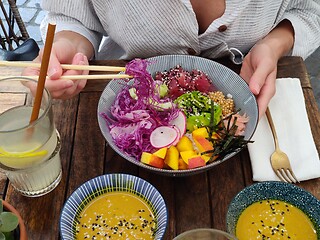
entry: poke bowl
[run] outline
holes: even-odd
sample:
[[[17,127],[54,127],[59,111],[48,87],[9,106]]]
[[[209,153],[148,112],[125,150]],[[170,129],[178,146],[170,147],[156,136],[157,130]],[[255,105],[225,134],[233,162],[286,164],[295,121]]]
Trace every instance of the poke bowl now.
[[[125,68],[130,69],[130,64],[145,65],[145,70],[138,70],[138,75],[131,79],[115,79],[110,81],[102,93],[99,101],[97,113],[100,130],[108,143],[118,154],[130,162],[142,168],[161,174],[172,176],[182,176],[194,174],[206,171],[234,156],[243,149],[250,140],[256,128],[258,120],[258,109],[256,99],[245,81],[236,73],[230,69],[214,61],[200,57],[185,55],[164,55],[142,60],[143,62],[129,62]],[[245,127],[240,135],[234,138],[231,133],[234,129],[235,122],[241,122],[244,115]],[[205,106],[206,112],[199,111],[190,118],[189,109],[195,109],[194,105]],[[212,129],[217,126],[224,130],[224,136],[213,135],[218,131]],[[157,101],[157,105],[150,112],[147,106],[140,106]],[[226,151],[220,149],[231,142],[235,144]],[[216,103],[211,96],[219,101],[223,99],[223,106]],[[183,84],[185,89],[192,86],[191,90],[180,91]],[[194,104],[194,97],[204,102]],[[223,118],[221,113],[225,110],[230,112]],[[181,83],[179,76],[190,81]],[[193,135],[200,136],[201,140],[195,141]],[[231,104],[234,112],[226,108]],[[213,141],[218,142],[220,147],[214,146]],[[148,82],[143,82],[146,74],[151,76],[146,77]],[[135,103],[147,96],[142,103]],[[135,110],[130,112],[126,112],[128,107]],[[221,151],[214,156],[214,149]],[[149,117],[156,112],[157,118]],[[173,74],[176,82],[170,80]],[[211,143],[207,143],[210,135]],[[178,108],[185,106],[183,111]],[[125,124],[126,127],[121,126],[117,124]],[[193,129],[198,131],[195,135]],[[117,118],[120,114],[122,119]],[[128,124],[128,119],[132,120]]]
[[[228,234],[229,233],[235,236],[240,240],[243,239],[320,239],[320,201],[310,193],[302,188],[290,183],[274,181],[267,181],[253,184],[245,188],[236,195],[229,205],[226,218]]]
[[[163,238],[167,226],[168,216],[166,204],[163,198],[156,188],[148,182],[141,178],[132,175],[117,173],[113,173],[96,177],[84,183],[73,192],[67,200],[61,212],[59,228],[61,239],[65,240],[82,239],[146,239],[159,240]]]

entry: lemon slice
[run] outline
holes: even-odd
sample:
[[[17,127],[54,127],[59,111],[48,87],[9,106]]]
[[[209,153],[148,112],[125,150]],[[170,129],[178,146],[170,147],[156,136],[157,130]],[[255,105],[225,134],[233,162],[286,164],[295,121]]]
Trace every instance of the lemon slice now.
[[[28,151],[20,153],[8,152],[4,150],[0,147],[0,157],[13,158],[22,158],[35,157],[44,156],[49,153],[48,152],[47,150],[36,151],[32,150],[33,151]]]

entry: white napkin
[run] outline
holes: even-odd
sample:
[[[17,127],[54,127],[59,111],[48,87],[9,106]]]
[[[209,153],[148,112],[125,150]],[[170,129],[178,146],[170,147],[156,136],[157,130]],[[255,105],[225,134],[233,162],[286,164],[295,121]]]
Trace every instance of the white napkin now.
[[[301,181],[320,177],[320,164],[319,155],[316,148],[311,131],[309,122],[306,111],[304,98],[299,78],[283,78],[276,81],[276,93],[269,103],[269,107],[277,133],[280,149],[287,154],[296,177]],[[272,133],[265,114],[260,120],[252,139],[255,143],[249,143],[248,147],[252,168],[254,181],[278,181],[280,180],[273,171],[270,162],[270,157],[274,150],[274,143]]]

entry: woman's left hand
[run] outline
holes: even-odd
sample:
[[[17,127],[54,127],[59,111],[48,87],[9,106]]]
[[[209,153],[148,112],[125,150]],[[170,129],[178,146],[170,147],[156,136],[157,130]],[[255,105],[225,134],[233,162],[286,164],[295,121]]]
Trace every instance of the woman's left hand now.
[[[293,48],[294,40],[294,31],[290,21],[288,20],[283,20],[266,36],[258,42],[256,44],[246,56],[244,59],[240,74],[249,85],[250,90],[257,96],[257,100],[259,111],[259,119],[264,114],[271,99],[274,95],[276,91],[275,85],[277,73],[277,65],[279,58],[287,54]]]
[[[264,114],[271,99],[274,95],[276,90],[275,85],[277,71],[277,67],[278,57],[274,55],[272,50],[269,45],[263,43],[257,43],[252,49],[245,57],[243,63],[240,73],[240,75],[248,84],[251,91],[257,96],[257,100],[259,111],[259,120],[263,114]]]

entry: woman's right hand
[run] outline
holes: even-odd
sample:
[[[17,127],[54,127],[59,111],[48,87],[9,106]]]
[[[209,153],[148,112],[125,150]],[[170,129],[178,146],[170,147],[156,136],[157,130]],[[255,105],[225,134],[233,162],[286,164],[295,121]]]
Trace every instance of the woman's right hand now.
[[[72,97],[78,94],[85,86],[87,80],[77,80],[61,79],[60,76],[77,75],[86,75],[90,72],[87,70],[68,70],[62,69],[61,64],[83,65],[87,65],[89,64],[87,56],[83,53],[81,53],[86,51],[79,52],[79,48],[77,46],[74,41],[74,37],[70,38],[70,34],[64,34],[58,33],[53,44],[51,52],[46,81],[45,86],[50,92],[53,98],[67,99]],[[40,68],[28,67],[23,70],[22,75],[27,76],[38,76],[40,72]],[[43,54],[43,49],[41,49],[38,56],[33,62],[41,62]],[[86,42],[82,43],[86,45]],[[37,86],[32,86],[35,88]]]

